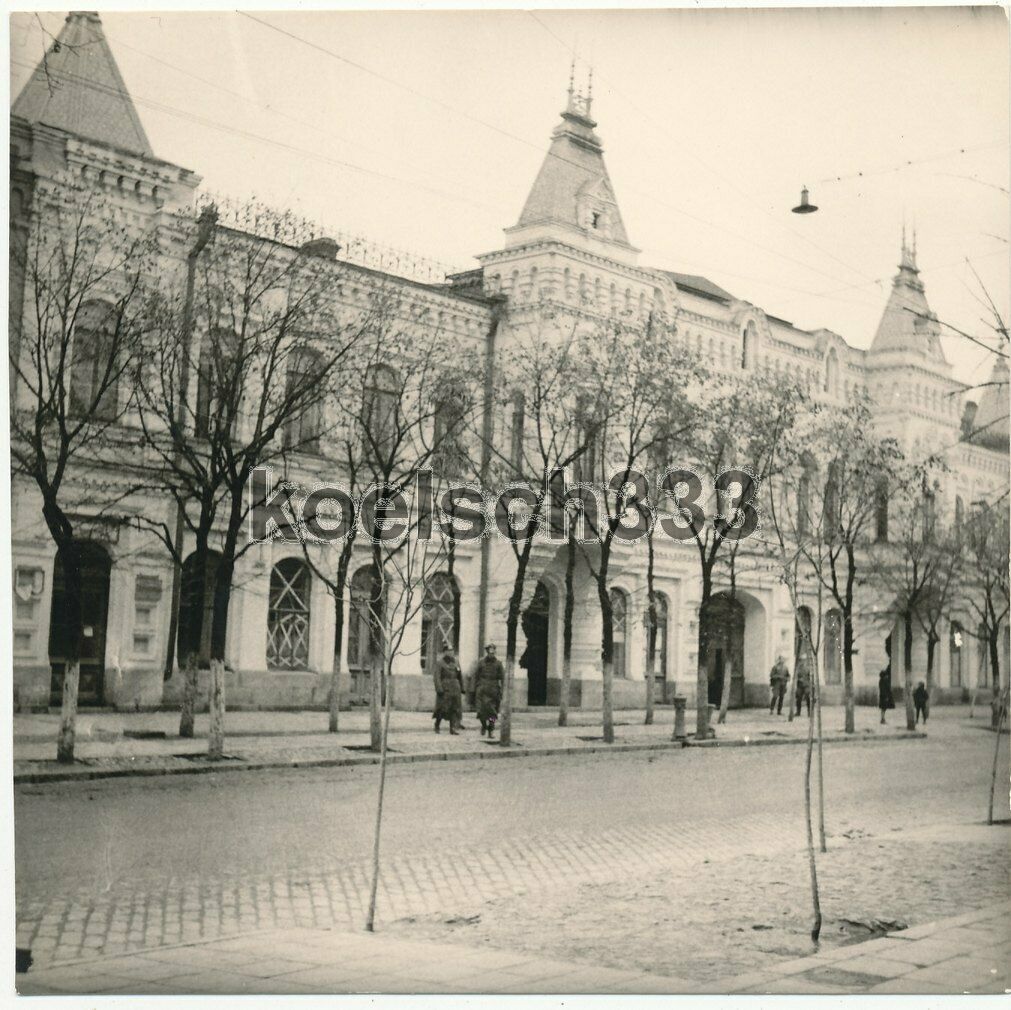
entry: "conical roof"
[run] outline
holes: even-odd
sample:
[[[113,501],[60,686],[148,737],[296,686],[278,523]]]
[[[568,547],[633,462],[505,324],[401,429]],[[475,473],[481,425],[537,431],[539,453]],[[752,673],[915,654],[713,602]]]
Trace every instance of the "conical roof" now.
[[[98,14],[94,12],[71,12],[57,38],[13,104],[12,115],[69,132],[96,142],[153,158],[153,151],[104,34]]]
[[[940,342],[940,326],[926,299],[924,289],[916,263],[915,247],[908,247],[903,236],[900,265],[885,309],[870,350],[872,354],[891,351],[912,351],[939,364],[947,364]]]
[[[1009,405],[1011,405],[1008,362],[1004,357],[998,357],[995,362],[988,382],[982,392],[972,425],[974,434],[972,438],[974,442],[1007,452],[1011,438],[1011,427],[1009,427]]]
[[[628,246],[629,242],[603,157],[603,146],[595,131],[596,123],[590,116],[590,98],[574,94],[570,86],[568,107],[562,114],[560,123],[553,132],[551,144],[525,203],[517,225],[511,231],[541,225],[560,225],[569,230],[577,229],[598,239]]]

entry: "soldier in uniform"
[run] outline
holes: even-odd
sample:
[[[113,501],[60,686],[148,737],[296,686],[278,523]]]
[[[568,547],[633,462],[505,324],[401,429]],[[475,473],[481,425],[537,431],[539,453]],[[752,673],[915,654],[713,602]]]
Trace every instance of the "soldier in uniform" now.
[[[435,732],[439,734],[441,721],[445,719],[450,723],[450,734],[457,735],[462,719],[463,675],[453,649],[448,647],[434,670],[433,678],[436,692],[435,725]]]
[[[478,663],[474,676],[474,692],[477,715],[481,723],[481,736],[486,734],[491,738],[493,734],[501,701],[505,676],[502,664],[496,657],[496,647],[493,643],[485,646],[485,654]]]

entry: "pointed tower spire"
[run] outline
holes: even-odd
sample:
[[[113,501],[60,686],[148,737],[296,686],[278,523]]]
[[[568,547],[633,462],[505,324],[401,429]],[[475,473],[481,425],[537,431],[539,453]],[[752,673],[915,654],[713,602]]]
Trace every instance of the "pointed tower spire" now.
[[[566,107],[561,116],[561,121],[552,134],[552,142],[516,225],[506,231],[512,242],[518,243],[520,233],[529,237],[535,228],[540,236],[552,231],[569,241],[589,241],[623,247],[623,256],[635,252],[629,242],[603,157],[603,145],[595,130],[597,124],[590,116],[592,97],[592,69],[589,74],[585,94],[576,89],[574,60],[571,66]]]
[[[925,289],[916,264],[915,230],[912,247],[907,244],[906,228],[903,222],[899,270],[894,279],[890,296],[871,347],[871,353],[890,351],[911,351],[925,356],[939,364],[947,364],[940,342],[940,326],[925,297]]]
[[[57,38],[22,90],[11,110],[12,115],[81,136],[98,143],[152,158],[153,151],[104,34],[99,15],[95,12],[76,11],[69,14]]]

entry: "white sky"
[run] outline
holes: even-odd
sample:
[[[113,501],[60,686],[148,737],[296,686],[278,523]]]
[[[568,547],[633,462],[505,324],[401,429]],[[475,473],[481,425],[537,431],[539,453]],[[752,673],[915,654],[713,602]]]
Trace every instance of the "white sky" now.
[[[105,30],[157,156],[197,171],[211,190],[250,196],[461,268],[474,265],[471,256],[501,246],[501,229],[515,223],[563,106],[572,47],[596,69],[593,110],[626,227],[645,264],[705,275],[737,295],[805,328],[829,327],[860,348],[870,345],[895,270],[903,218],[918,229],[919,259],[931,306],[943,320],[992,340],[968,258],[1007,319],[1009,294],[1008,27],[1003,11],[992,8],[536,12],[259,12],[252,15],[323,48],[326,53],[234,13],[103,13]],[[42,29],[58,33],[64,14],[12,15],[12,95],[16,95],[44,48]],[[984,382],[990,371],[984,355],[959,337],[944,342],[959,379]],[[789,214],[805,182],[820,212],[805,217]]]

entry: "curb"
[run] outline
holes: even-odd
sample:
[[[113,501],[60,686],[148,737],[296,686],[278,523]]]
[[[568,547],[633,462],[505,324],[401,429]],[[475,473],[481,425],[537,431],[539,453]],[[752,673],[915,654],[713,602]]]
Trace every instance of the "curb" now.
[[[360,756],[339,756],[286,761],[268,760],[207,761],[179,766],[152,765],[148,766],[71,769],[47,771],[15,772],[13,778],[14,786],[22,785],[121,778],[203,774],[207,773],[312,768],[374,766],[381,762],[378,753]],[[563,746],[528,748],[513,746],[508,749],[492,746],[486,751],[431,752],[387,754],[387,765],[472,760],[490,760],[511,758],[665,751],[700,748],[756,747],[806,744],[806,738],[773,738],[690,741],[662,741],[635,743],[596,744],[578,747]],[[823,737],[823,743],[850,743],[889,742],[928,738],[925,732],[904,730],[872,735],[840,734]]]

